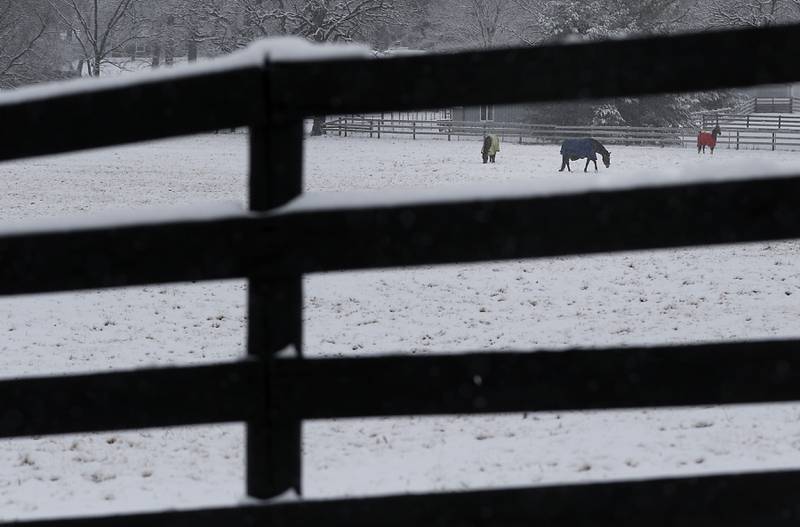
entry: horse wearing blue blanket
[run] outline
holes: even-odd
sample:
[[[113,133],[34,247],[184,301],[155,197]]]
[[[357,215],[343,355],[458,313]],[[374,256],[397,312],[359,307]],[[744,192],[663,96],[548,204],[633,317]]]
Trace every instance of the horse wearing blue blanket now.
[[[603,162],[606,168],[610,168],[610,152],[600,143],[596,140],[591,138],[583,138],[579,139],[568,139],[563,142],[561,146],[562,165],[559,171],[563,171],[566,167],[571,172],[569,161],[583,158],[587,159],[584,172],[587,171],[590,161],[594,161],[595,170],[597,170],[597,159],[596,154],[601,154]]]

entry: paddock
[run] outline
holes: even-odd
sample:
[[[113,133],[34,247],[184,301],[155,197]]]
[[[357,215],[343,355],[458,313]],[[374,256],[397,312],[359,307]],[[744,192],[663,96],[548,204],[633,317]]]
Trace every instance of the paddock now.
[[[305,279],[305,343],[310,356],[369,356],[405,350],[417,354],[462,351],[614,346],[798,337],[796,321],[800,311],[800,248],[796,241],[744,245],[363,272],[316,274]],[[304,425],[304,490],[307,497],[417,492],[708,473],[732,470],[800,468],[800,404],[682,409],[366,419],[309,422]],[[0,441],[0,520],[235,504],[244,500],[244,426],[226,425],[47,437]],[[0,330],[5,334],[0,369],[6,377],[175,364],[213,363],[244,355],[246,300],[244,281],[226,281],[0,299]],[[308,191],[360,190],[401,192],[466,183],[479,185],[565,178],[641,179],[665,170],[683,179],[708,171],[724,175],[746,165],[762,171],[799,169],[800,153],[718,149],[714,156],[698,156],[694,149],[612,146],[613,165],[595,173],[559,173],[559,146],[503,143],[495,164],[482,165],[479,141],[459,141],[322,137],[305,141],[305,186]],[[53,216],[88,216],[122,208],[211,207],[222,201],[246,204],[247,139],[241,135],[202,135],[187,138],[0,164],[2,219],[5,224]]]

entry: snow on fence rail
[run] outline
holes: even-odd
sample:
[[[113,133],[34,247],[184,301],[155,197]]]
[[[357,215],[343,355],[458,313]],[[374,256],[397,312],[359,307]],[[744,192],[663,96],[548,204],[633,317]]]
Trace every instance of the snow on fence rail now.
[[[788,55],[800,46],[800,25],[745,30],[385,59],[332,58],[299,62],[270,62],[268,54],[224,70],[198,68],[178,77],[27,96],[24,90],[0,102],[0,118],[10,133],[0,143],[0,159],[11,159],[240,126],[250,127],[250,211],[223,217],[176,217],[122,225],[101,223],[68,230],[0,231],[0,295],[198,280],[248,278],[247,359],[224,364],[0,380],[0,437],[10,437],[239,421],[247,424],[247,493],[264,499],[301,491],[301,422],[305,419],[655,407],[800,401],[800,341],[757,341],[525,353],[481,352],[430,357],[407,354],[362,358],[303,359],[302,277],[305,273],[540,257],[794,238],[800,237],[800,175],[681,181],[666,179],[608,186],[606,181],[565,179],[557,188],[534,186],[523,191],[442,194],[441,189],[388,202],[382,192],[368,199],[327,193],[321,206],[295,199],[302,194],[303,119],[315,115],[338,115],[447,106],[600,98],[795,81],[800,75]],[[624,481],[531,488],[326,500],[254,500],[235,507],[22,523],[21,527],[244,525],[468,525],[663,526],[794,525],[800,521],[800,470]],[[716,60],[710,62],[698,49],[716,49]]]

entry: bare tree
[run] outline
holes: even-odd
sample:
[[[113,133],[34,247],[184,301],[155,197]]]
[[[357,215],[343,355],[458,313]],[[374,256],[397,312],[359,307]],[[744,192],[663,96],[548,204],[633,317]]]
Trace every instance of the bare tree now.
[[[520,13],[515,0],[446,0],[439,3],[434,13],[446,45],[448,41],[453,46],[464,47],[462,46],[489,48],[501,43],[506,43],[514,38],[511,26]]]
[[[531,21],[525,40],[531,43],[553,40],[569,35],[579,39],[589,39],[628,36],[634,34],[661,33],[683,28],[694,0],[546,0],[535,4],[522,0],[516,0],[519,10],[527,15],[525,19]]]
[[[800,1],[796,0],[708,0],[703,5],[703,14],[702,18],[708,27],[757,27],[768,26],[797,19],[800,9]]]
[[[176,55],[185,51],[189,62],[197,61],[200,44],[210,43],[212,54],[231,51],[239,46],[229,44],[241,37],[241,27],[236,27],[235,20],[239,18],[230,0],[140,0],[143,4],[138,11],[140,20],[147,29],[146,33],[154,67],[160,65],[162,56],[165,63],[170,64]],[[231,34],[235,34],[236,38],[226,38]]]
[[[351,41],[355,39],[367,40],[374,27],[394,20],[395,0],[275,0],[271,2],[263,0],[237,0],[242,8],[247,21],[262,36],[278,33],[297,35],[316,42]]]
[[[37,44],[44,39],[49,25],[46,11],[34,2],[26,6],[15,0],[0,0],[0,88],[11,88],[45,79],[44,71],[34,65],[37,61]]]
[[[395,0],[235,0],[241,10],[240,17],[231,21],[241,25],[240,36],[244,36],[247,41],[266,36],[280,34],[300,36],[314,42],[346,42],[358,39],[369,41],[378,27],[396,19]],[[311,135],[321,135],[324,117],[314,117]]]
[[[85,63],[90,76],[100,76],[102,66],[107,63],[114,52],[122,50],[134,40],[146,37],[145,28],[136,9],[138,5],[135,0],[47,0],[62,23],[67,29],[82,51],[82,63]]]
[[[208,23],[209,19],[206,2],[195,0],[173,0],[172,5],[172,15],[177,25],[181,30],[180,34],[186,46],[188,62],[192,62],[198,59],[198,47],[201,43],[211,41],[215,38],[216,34],[214,26]]]

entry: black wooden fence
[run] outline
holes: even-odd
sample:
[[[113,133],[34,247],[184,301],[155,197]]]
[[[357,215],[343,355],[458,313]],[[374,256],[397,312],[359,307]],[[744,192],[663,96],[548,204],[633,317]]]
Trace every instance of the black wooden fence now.
[[[89,92],[34,93],[0,101],[0,117],[9,133],[0,144],[0,158],[9,159],[240,126],[251,128],[250,214],[218,219],[184,219],[120,226],[0,234],[0,295],[242,277],[249,278],[249,358],[229,364],[0,381],[0,437],[241,421],[247,422],[247,489],[252,496],[267,498],[301,486],[299,423],[310,418],[678,406],[800,400],[800,340],[751,342],[538,353],[478,353],[428,357],[408,356],[312,360],[301,358],[301,276],[308,272],[591,253],[800,237],[800,176],[582,192],[565,195],[515,195],[502,198],[449,199],[437,193],[418,203],[358,203],[358,207],[275,209],[301,193],[302,119],[307,116],[451,106],[621,96],[795,81],[800,75],[789,54],[800,47],[800,26],[574,45],[367,60],[242,65],[131,85],[100,85]],[[32,522],[25,525],[161,526],[238,525],[570,525],[659,526],[796,525],[800,518],[800,470],[361,499],[259,503],[220,509]],[[291,345],[299,356],[275,355]],[[717,50],[711,61],[701,49]]]

